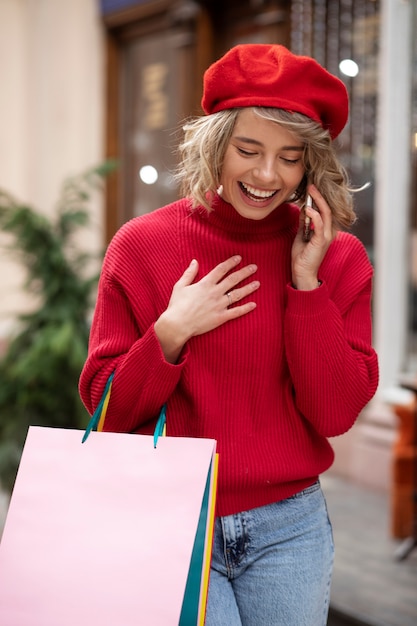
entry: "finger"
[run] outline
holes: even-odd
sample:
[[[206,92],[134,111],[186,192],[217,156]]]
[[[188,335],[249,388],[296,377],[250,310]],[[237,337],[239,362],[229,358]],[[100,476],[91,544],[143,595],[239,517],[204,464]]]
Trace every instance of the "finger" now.
[[[322,207],[319,207],[315,210],[308,209],[311,221],[310,237],[308,239],[307,243],[311,243],[315,246],[326,247],[330,244],[337,232],[333,228],[332,212],[326,201],[323,198],[322,203]]]
[[[243,281],[252,275],[257,271],[257,266],[254,264],[250,264],[230,274],[219,283],[219,287],[223,293],[229,292],[233,289]]]
[[[312,184],[308,186],[308,192],[311,196],[313,200],[314,203],[319,206],[322,202],[326,202],[324,198],[318,189],[315,185]]]
[[[305,231],[310,230],[310,236],[306,236],[304,240],[307,242],[312,238],[314,234],[317,235],[322,234],[325,226],[332,221],[332,215],[331,210],[327,202],[318,190],[314,185],[310,185],[308,190],[313,200],[313,206],[304,206],[304,211],[303,228]],[[310,224],[309,229],[305,229],[305,223],[308,220]]]
[[[309,207],[305,209],[304,223],[307,222],[309,225],[309,229],[312,235],[315,230],[321,223],[322,221],[320,212],[318,208],[312,208]],[[302,225],[304,229],[305,224]]]
[[[332,212],[331,208],[326,200],[314,185],[310,185],[309,190],[314,202],[314,209],[319,213],[324,221],[332,219]]]
[[[310,215],[307,214],[307,209],[305,208],[300,212],[299,227],[298,225],[297,239],[300,240],[300,239],[305,243],[309,241],[312,235],[313,228],[313,224]]]
[[[199,266],[197,260],[193,259],[190,264],[176,284],[182,286],[186,286],[191,285],[197,275]]]
[[[218,265],[205,276],[202,280],[213,282],[215,285],[227,274],[235,267],[241,262],[242,258],[240,255],[236,255],[224,261]]]
[[[256,302],[249,302],[244,304],[236,306],[226,309],[225,314],[227,315],[227,319],[224,321],[229,321],[243,316],[252,311],[256,308]]]
[[[258,289],[260,285],[260,281],[252,281],[251,283],[240,288],[234,289],[230,291],[225,294],[228,299],[228,307],[232,306],[232,304],[235,304],[244,298],[248,296],[254,292]]]

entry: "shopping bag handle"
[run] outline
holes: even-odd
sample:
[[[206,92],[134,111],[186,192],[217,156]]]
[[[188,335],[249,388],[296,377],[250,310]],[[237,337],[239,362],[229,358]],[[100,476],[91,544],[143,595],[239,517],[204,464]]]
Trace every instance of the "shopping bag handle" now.
[[[107,409],[107,407],[110,397],[112,382],[114,375],[114,371],[109,377],[106,384],[105,388],[99,403],[90,419],[83,437],[81,442],[84,443],[87,439],[92,430],[96,431],[98,428],[100,420]]]
[[[90,419],[82,439],[82,444],[86,441],[91,431],[103,430],[102,429],[110,397],[114,371],[109,377],[99,403]],[[160,412],[154,432],[153,442],[156,449],[159,437],[166,435],[166,404],[164,404]]]
[[[162,436],[162,437],[166,435],[166,405],[163,405],[154,431],[154,448],[156,448],[159,437]]]

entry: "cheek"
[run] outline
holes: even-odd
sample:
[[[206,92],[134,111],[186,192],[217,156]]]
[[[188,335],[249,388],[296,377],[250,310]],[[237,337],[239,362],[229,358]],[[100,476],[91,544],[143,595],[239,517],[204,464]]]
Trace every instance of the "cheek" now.
[[[241,177],[241,173],[233,170],[233,168],[227,168],[223,169],[220,182],[224,187],[225,193],[227,189],[230,193],[235,190],[236,183]]]
[[[295,189],[297,189],[303,180],[305,173],[305,172],[304,168],[296,168],[296,171],[292,172],[290,176],[287,179],[288,183]]]

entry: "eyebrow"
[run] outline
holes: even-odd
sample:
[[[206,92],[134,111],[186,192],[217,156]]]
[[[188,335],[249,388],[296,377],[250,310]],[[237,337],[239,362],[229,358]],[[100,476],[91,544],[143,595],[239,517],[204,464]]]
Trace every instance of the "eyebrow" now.
[[[259,146],[263,146],[262,142],[260,142],[254,139],[245,137],[243,136],[235,136],[234,139],[242,142]],[[299,146],[283,146],[280,148],[281,150],[292,151],[302,151],[304,150],[304,146],[297,145]]]

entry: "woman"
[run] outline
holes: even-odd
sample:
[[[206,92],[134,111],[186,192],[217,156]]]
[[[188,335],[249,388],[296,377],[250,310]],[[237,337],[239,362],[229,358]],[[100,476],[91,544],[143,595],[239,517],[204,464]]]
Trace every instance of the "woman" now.
[[[371,344],[371,302],[372,268],[361,242],[340,228],[350,226],[355,218],[347,178],[331,143],[347,122],[348,102],[345,85],[311,58],[296,56],[280,45],[247,44],[236,46],[205,72],[202,105],[206,115],[186,123],[178,177],[182,184],[183,199],[125,224],[112,240],[104,259],[87,360],[80,379],[80,394],[90,413],[97,406],[110,373],[115,372],[104,430],[152,433],[160,407],[166,403],[168,435],[216,438],[220,458],[217,511],[206,624],[210,626],[318,626],[326,624],[333,557],[331,528],[318,478],[332,463],[334,454],[327,438],[347,431],[377,390],[378,360]],[[306,193],[310,194],[315,208],[305,205]]]

